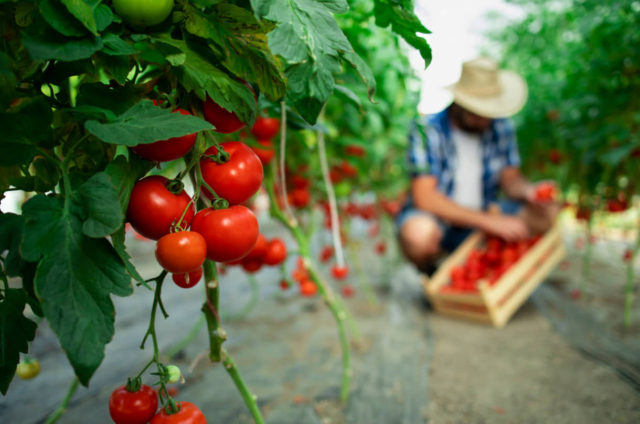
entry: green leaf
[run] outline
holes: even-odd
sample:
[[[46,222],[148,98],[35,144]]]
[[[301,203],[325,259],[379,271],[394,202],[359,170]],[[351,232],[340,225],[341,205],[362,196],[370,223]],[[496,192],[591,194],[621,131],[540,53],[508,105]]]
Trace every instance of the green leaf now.
[[[10,277],[14,277],[18,276],[20,270],[21,260],[19,252],[19,248],[22,237],[23,224],[23,220],[22,216],[10,213],[0,213],[0,255],[4,255],[5,250],[7,253],[4,259],[4,267],[6,274]]]
[[[101,0],[60,0],[66,6],[67,10],[93,34],[98,36],[98,30],[94,13],[94,8],[99,4]]]
[[[104,35],[102,39],[104,44],[103,52],[109,55],[115,56],[124,55],[135,55],[138,51],[132,46],[115,34],[110,33],[105,35]]]
[[[200,37],[210,39],[219,46],[218,50],[223,57],[222,64],[233,73],[248,81],[256,82],[260,89],[270,100],[275,101],[284,97],[286,89],[286,78],[282,70],[282,65],[274,55],[269,51],[267,32],[271,30],[273,26],[264,24],[257,20],[251,11],[229,3],[222,3],[208,15],[193,7],[187,9],[185,24],[187,31]]]
[[[52,116],[51,108],[43,97],[36,97],[22,102],[17,106],[6,112],[0,112],[0,148],[0,166],[7,166],[23,164],[30,162],[36,151],[35,145],[41,144],[49,141],[52,136],[51,126]]]
[[[23,36],[23,43],[29,54],[33,60],[44,60],[53,59],[65,61],[73,61],[88,58],[97,51],[101,49],[103,45],[102,41],[99,37],[89,36],[82,38],[67,38],[50,29],[48,25],[43,22],[41,25],[35,24],[29,27]]]
[[[79,203],[79,207],[84,208],[88,215],[86,219],[83,223],[82,229],[85,235],[95,238],[103,237],[112,233],[122,226],[124,215],[120,207],[117,191],[109,175],[104,172],[96,173],[80,187],[74,200]]]
[[[55,30],[64,36],[73,37],[81,37],[86,36],[87,32],[83,25],[78,22],[73,15],[56,0],[42,0],[39,5],[41,14],[44,20]]]
[[[416,34],[430,34],[431,32],[423,25],[415,14],[413,0],[374,0],[374,12],[376,25],[385,28],[391,25],[391,30],[402,37],[410,45],[418,50],[425,62],[425,68],[429,65],[432,59],[432,52],[430,47],[426,40]]]
[[[132,146],[181,136],[214,128],[208,122],[191,115],[184,115],[177,113],[172,114],[170,110],[155,106],[150,100],[144,100],[139,102],[117,118],[114,122],[104,124],[94,120],[90,120],[85,123],[86,129],[104,142]]]
[[[104,358],[104,346],[113,338],[115,311],[110,297],[112,293],[120,296],[129,295],[132,291],[130,280],[122,261],[112,246],[103,238],[89,238],[83,234],[83,218],[89,215],[84,205],[69,200],[65,208],[54,198],[38,195],[31,199],[24,205],[25,231],[22,249],[24,257],[43,256],[37,268],[35,279],[35,291],[41,302],[44,314],[59,340],[81,383],[87,386],[91,377]]]
[[[118,192],[118,197],[122,212],[125,213],[127,209],[130,194],[136,182],[150,170],[153,168],[153,163],[142,159],[135,155],[130,155],[129,161],[122,155],[117,157],[107,165],[105,172],[110,176],[112,181]]]
[[[28,343],[34,339],[37,326],[36,323],[24,317],[23,313],[27,300],[27,296],[25,291],[20,289],[9,289],[4,292],[4,298],[0,302],[0,391],[6,395],[20,358],[20,353],[28,353]]]
[[[342,57],[356,70],[364,83],[367,87],[367,92],[369,99],[373,101],[374,96],[376,91],[376,82],[373,73],[369,67],[360,56],[353,52],[345,52]]]
[[[147,283],[138,272],[134,265],[131,262],[131,257],[126,250],[125,241],[125,227],[123,226],[111,236],[114,249],[120,257],[124,263],[127,271],[131,277],[144,286],[149,288]]]
[[[4,110],[17,95],[16,91],[17,79],[11,68],[11,60],[4,52],[0,52],[0,106]]]
[[[120,115],[130,108],[139,101],[140,95],[134,86],[130,85],[113,87],[100,83],[88,83],[80,86],[78,91],[77,102],[78,108],[81,106],[89,107],[89,106],[111,111],[116,115]],[[95,109],[96,113],[99,110]]]
[[[613,149],[612,149],[606,153],[599,156],[600,162],[612,166],[617,166],[626,158],[630,155],[633,150],[639,146],[633,143],[629,143]]]
[[[127,83],[127,78],[132,68],[131,57],[127,55],[110,55],[99,52],[95,56],[95,61],[109,77],[115,79],[118,83],[123,85]]]

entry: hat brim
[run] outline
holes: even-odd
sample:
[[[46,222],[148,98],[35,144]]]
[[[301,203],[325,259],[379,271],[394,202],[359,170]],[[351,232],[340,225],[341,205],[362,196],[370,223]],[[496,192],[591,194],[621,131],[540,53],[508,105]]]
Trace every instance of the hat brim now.
[[[498,95],[488,96],[481,96],[470,94],[462,89],[457,84],[447,87],[452,94],[455,102],[466,109],[478,115],[489,118],[500,118],[509,117],[520,111],[526,102],[528,94],[527,84],[523,78],[515,72],[507,70],[500,70],[498,73],[498,83],[501,87],[501,91]]]

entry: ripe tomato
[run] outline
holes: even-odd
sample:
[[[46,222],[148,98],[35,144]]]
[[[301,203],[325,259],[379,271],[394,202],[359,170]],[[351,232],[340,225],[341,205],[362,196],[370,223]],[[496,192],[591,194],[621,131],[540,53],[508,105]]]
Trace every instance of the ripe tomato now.
[[[309,179],[305,178],[304,176],[298,175],[293,175],[290,179],[290,181],[294,188],[301,189],[306,189],[310,186],[310,182]]]
[[[263,168],[260,159],[248,146],[241,142],[233,141],[220,144],[230,157],[227,162],[219,164],[208,158],[203,158],[200,163],[203,179],[220,197],[224,198],[232,205],[243,203],[253,196],[261,186],[263,179]],[[216,146],[212,146],[204,154],[214,155],[218,152]],[[211,198],[214,196],[207,189],[203,189],[204,194]]]
[[[173,8],[174,0],[113,0],[112,4],[117,14],[127,23],[135,27],[142,27],[155,25],[164,21],[169,15]]]
[[[202,235],[193,231],[179,231],[181,232],[171,233],[164,236],[157,242],[156,246],[155,255],[158,262],[165,270],[175,274],[182,274],[193,271],[202,266],[206,257],[206,243]]]
[[[316,285],[313,281],[309,280],[303,280],[300,284],[299,288],[301,296],[310,297],[314,296],[317,292],[317,290],[318,290]]]
[[[402,207],[401,203],[399,201],[395,200],[388,200],[384,201],[385,200],[381,201],[381,205],[384,211],[391,216],[394,217],[401,211]]]
[[[323,264],[324,263],[328,262],[334,254],[334,250],[332,246],[324,246],[321,251],[320,256],[320,260]]]
[[[257,143],[265,147],[264,148],[260,148],[252,146],[250,147],[253,151],[258,157],[263,165],[264,166],[271,162],[275,155],[275,152],[273,144],[270,140],[258,140]]]
[[[557,149],[551,149],[549,152],[548,157],[550,162],[554,164],[560,164],[563,160],[563,156],[561,152]]]
[[[377,254],[381,255],[381,256],[385,254],[386,250],[386,243],[383,241],[378,242],[375,247]]]
[[[296,208],[303,208],[307,207],[310,201],[311,195],[308,189],[296,188],[289,193],[290,201]]]
[[[285,279],[282,279],[279,284],[280,287],[283,291],[288,289],[290,285],[289,286],[289,282]]]
[[[279,238],[275,238],[268,242],[265,253],[262,259],[263,263],[272,266],[280,265],[286,259],[287,255],[287,248],[284,242]]]
[[[263,264],[262,261],[254,259],[247,259],[246,257],[242,259],[241,265],[244,270],[249,273],[255,273],[260,270]]]
[[[180,136],[147,144],[140,144],[131,148],[138,156],[151,161],[162,162],[174,160],[184,156],[192,149],[196,139],[197,133]],[[192,115],[184,109],[177,109],[172,113],[179,113],[183,115]]]
[[[271,139],[278,133],[280,125],[280,120],[276,118],[264,117],[258,117],[255,122],[251,130],[252,133],[258,140]]]
[[[537,201],[542,202],[550,202],[555,200],[557,194],[556,189],[554,184],[549,182],[543,182],[538,184],[535,188],[534,197]]]
[[[160,409],[156,415],[151,420],[150,424],[206,424],[206,419],[204,415],[197,406],[189,402],[184,401],[178,403],[180,410],[174,414],[168,414],[164,408]]]
[[[245,126],[246,124],[239,119],[236,114],[225,109],[216,103],[207,96],[206,100],[203,104],[203,111],[205,119],[215,127],[216,132],[228,134],[239,130]]]
[[[190,229],[199,233],[205,238],[207,246],[207,257],[213,261],[222,262],[228,262],[240,259],[247,255],[255,245],[258,238],[259,230],[258,222],[254,214],[246,206],[236,205],[226,209],[207,208],[198,212],[194,218]]]
[[[109,408],[110,416],[116,424],[146,424],[155,415],[158,405],[158,400],[156,392],[150,387],[143,384],[137,392],[129,392],[126,388],[126,386],[122,386],[114,390],[111,395],[109,401]]]
[[[341,267],[337,265],[334,265],[331,269],[331,273],[333,277],[337,280],[341,280],[346,278],[347,277],[349,273],[349,269],[346,265]]]
[[[16,375],[20,378],[26,380],[34,378],[40,373],[41,368],[40,364],[38,360],[34,358],[29,359],[21,362],[17,365],[16,371]]]
[[[200,280],[202,276],[203,272],[201,267],[191,272],[180,274],[173,274],[172,277],[173,280],[176,285],[182,288],[190,288],[195,286]]]
[[[138,233],[148,238],[157,240],[171,231],[171,227],[182,215],[189,204],[188,210],[183,219],[182,223],[184,227],[188,227],[195,213],[193,204],[189,205],[191,199],[183,189],[177,195],[167,189],[168,178],[160,176],[149,176],[138,181],[132,190],[127,211],[127,219]]]
[[[623,254],[623,260],[625,263],[629,263],[632,261],[633,257],[633,251],[630,249],[626,249]]]
[[[366,151],[362,146],[356,145],[350,145],[345,148],[345,153],[348,155],[357,157],[361,157],[365,156],[366,152]]]
[[[348,298],[352,297],[355,293],[355,290],[352,285],[346,284],[342,286],[341,291],[343,297]]]
[[[243,265],[245,261],[258,261],[261,265],[263,258],[267,251],[268,246],[268,242],[263,234],[259,234],[254,246],[251,250],[243,259]]]

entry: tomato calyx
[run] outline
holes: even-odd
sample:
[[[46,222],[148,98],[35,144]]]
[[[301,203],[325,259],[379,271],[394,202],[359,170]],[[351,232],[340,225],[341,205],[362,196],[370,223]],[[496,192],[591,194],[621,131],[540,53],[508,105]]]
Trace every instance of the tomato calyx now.
[[[139,391],[141,389],[142,385],[142,380],[140,376],[133,378],[128,378],[125,387],[127,391],[131,393],[135,393]]]
[[[184,185],[181,180],[177,179],[173,179],[175,180],[169,180],[165,185],[168,191],[175,195],[177,195],[183,191],[184,189]]]
[[[173,398],[169,397],[166,404],[163,409],[168,415],[172,415],[176,414],[180,412],[181,408],[180,404],[176,402]]]
[[[202,157],[210,159],[216,163],[219,164],[223,164],[229,161],[230,159],[230,155],[229,153],[225,151],[223,147],[219,145],[216,145],[216,153],[214,154],[207,154]]]

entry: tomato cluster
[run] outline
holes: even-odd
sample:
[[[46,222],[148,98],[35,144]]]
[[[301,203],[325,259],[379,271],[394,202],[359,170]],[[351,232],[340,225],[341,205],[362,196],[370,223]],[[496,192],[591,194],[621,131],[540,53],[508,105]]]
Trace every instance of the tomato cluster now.
[[[306,267],[302,258],[298,258],[296,267],[292,273],[292,279],[298,283],[299,289],[300,294],[305,297],[312,297],[317,293],[318,289],[316,285],[311,278],[309,272]],[[288,282],[285,286],[281,281],[281,286],[283,289],[288,288]]]
[[[244,270],[249,273],[254,273],[260,270],[263,265],[274,266],[281,265],[285,260],[287,256],[287,247],[283,240],[276,237],[268,241],[263,234],[259,234],[256,243],[250,252],[240,260],[226,263],[229,265],[241,265]]]
[[[472,250],[467,258],[466,262],[462,265],[454,267],[450,272],[450,284],[442,287],[442,291],[447,292],[474,292],[478,291],[478,284],[482,281],[487,281],[490,285],[494,285],[510,267],[514,265],[541,237],[537,236],[530,239],[517,242],[508,242],[496,237],[487,237],[485,245],[483,247]]]

